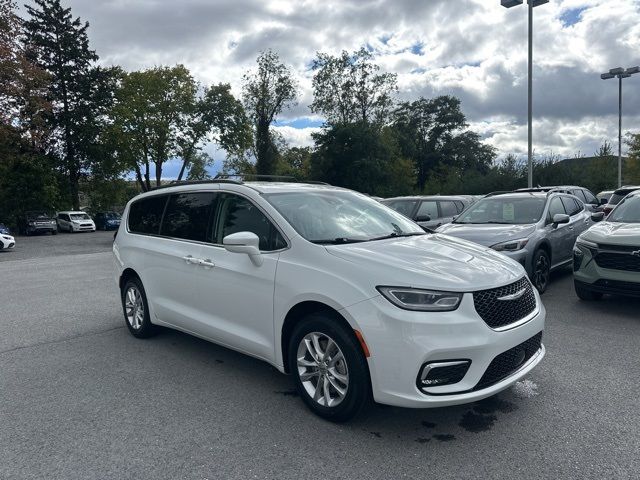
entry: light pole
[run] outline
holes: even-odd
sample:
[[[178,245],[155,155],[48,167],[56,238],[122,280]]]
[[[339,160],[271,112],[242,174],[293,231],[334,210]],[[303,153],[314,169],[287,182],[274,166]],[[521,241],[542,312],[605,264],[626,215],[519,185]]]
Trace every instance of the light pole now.
[[[640,66],[636,66],[625,69],[622,67],[613,68],[606,73],[601,74],[601,79],[605,80],[617,77],[619,80],[619,86],[618,91],[619,95],[618,108],[619,118],[618,124],[619,128],[618,143],[618,188],[622,187],[622,153],[621,155],[622,147],[622,79],[630,77],[633,74],[640,73]]]
[[[533,188],[533,162],[532,157],[533,153],[532,142],[532,87],[533,53],[533,8],[545,4],[550,0],[528,0],[528,87],[528,187]],[[524,0],[501,0],[501,5],[506,8],[510,8],[522,4]]]

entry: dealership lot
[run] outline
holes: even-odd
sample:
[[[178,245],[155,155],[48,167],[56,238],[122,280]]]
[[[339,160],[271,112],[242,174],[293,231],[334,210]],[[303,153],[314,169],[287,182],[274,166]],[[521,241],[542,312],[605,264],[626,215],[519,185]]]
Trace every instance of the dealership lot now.
[[[0,433],[0,478],[425,478],[609,478],[635,478],[640,468],[640,416],[638,412],[640,301],[610,297],[595,303],[579,302],[573,291],[571,271],[558,272],[543,299],[548,313],[544,340],[548,355],[526,380],[497,396],[473,405],[427,410],[376,407],[349,424],[335,425],[314,417],[294,395],[291,380],[264,363],[180,333],[167,331],[146,342],[131,338],[125,327],[111,269],[111,231],[80,234],[19,238],[14,252],[0,252]]]

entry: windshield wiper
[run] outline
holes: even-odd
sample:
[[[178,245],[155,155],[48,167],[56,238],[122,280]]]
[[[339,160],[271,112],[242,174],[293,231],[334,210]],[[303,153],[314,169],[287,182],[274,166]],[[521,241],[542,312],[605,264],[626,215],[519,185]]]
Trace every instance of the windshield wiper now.
[[[362,239],[356,239],[344,237],[337,237],[339,238],[331,239],[311,240],[312,243],[321,245],[323,244],[336,245],[341,244],[358,243],[366,241]]]
[[[388,239],[390,238],[405,237],[421,235],[425,235],[426,233],[427,232],[421,233],[423,232],[404,233],[392,232],[392,233],[385,235],[368,239],[367,241],[372,241]]]

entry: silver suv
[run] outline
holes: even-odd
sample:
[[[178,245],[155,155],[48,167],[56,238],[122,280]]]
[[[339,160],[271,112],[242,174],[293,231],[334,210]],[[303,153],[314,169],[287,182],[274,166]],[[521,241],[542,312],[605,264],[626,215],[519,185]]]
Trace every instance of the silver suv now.
[[[471,206],[450,224],[439,227],[437,232],[469,240],[494,249],[510,257],[523,265],[533,283],[540,293],[544,292],[548,285],[551,270],[571,264],[573,247],[578,235],[590,227],[594,221],[601,219],[603,214],[589,212],[582,201],[573,195],[551,191],[552,192],[519,192],[501,193],[487,196]]]
[[[440,226],[449,223],[460,213],[473,202],[469,197],[459,196],[446,196],[435,195],[431,196],[413,196],[388,198],[380,202],[413,220],[422,227],[430,230],[434,230]]]

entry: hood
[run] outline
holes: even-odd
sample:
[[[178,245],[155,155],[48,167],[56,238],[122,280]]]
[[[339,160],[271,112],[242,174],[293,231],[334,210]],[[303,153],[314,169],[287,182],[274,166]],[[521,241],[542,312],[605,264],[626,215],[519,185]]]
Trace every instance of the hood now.
[[[450,223],[437,228],[437,232],[471,241],[488,247],[502,242],[511,240],[515,240],[529,237],[535,230],[535,224],[515,225],[491,224],[460,224]]]
[[[406,286],[451,291],[467,291],[480,290],[505,285],[522,277],[525,273],[523,267],[516,262],[490,249],[462,240],[438,234],[425,235],[325,247],[329,253],[352,263],[361,269],[368,282],[374,281],[375,285]]]
[[[594,225],[580,236],[583,239],[596,243],[612,244],[630,246],[640,246],[640,224],[634,223],[630,223],[608,222],[604,221]]]

